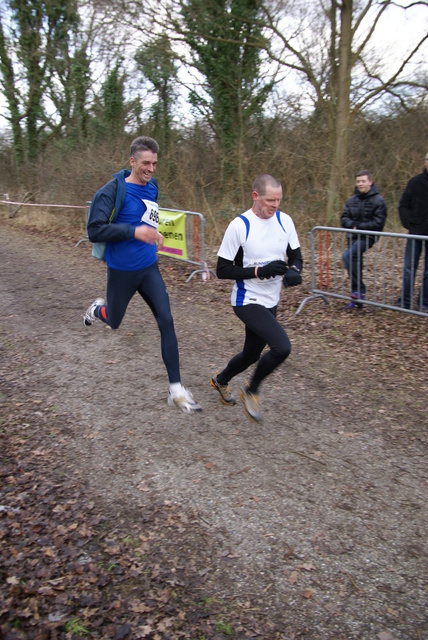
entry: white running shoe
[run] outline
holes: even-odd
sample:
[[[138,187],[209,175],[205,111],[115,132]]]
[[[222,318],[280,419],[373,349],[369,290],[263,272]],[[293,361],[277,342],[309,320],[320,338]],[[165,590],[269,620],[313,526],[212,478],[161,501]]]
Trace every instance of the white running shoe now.
[[[169,407],[175,406],[182,410],[185,413],[190,414],[203,411],[201,407],[194,399],[191,392],[186,389],[182,386],[182,390],[173,396],[169,391],[167,403]]]
[[[83,322],[84,326],[91,326],[97,318],[94,314],[94,311],[97,306],[101,306],[105,304],[105,300],[102,298],[97,298],[88,308],[85,313],[83,317]]]

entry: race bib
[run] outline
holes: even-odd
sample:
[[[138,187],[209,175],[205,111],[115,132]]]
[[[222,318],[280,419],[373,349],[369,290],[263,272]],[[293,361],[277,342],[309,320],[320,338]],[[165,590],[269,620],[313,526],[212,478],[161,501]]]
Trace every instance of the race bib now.
[[[146,210],[141,218],[141,222],[143,222],[157,229],[159,222],[159,208],[157,203],[153,201],[142,199],[143,204],[146,206]]]

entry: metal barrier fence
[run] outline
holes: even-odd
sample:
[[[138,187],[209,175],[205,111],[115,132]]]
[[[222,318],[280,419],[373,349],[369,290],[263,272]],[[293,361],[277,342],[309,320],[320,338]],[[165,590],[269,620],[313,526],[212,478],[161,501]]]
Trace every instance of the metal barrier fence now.
[[[375,239],[373,246],[357,256],[356,270],[359,290],[362,279],[366,288],[364,301],[357,300],[359,304],[380,307],[428,317],[428,309],[423,303],[423,298],[428,299],[428,281],[423,276],[427,262],[428,240],[427,236],[393,233],[352,230],[352,235]],[[296,313],[300,312],[308,301],[321,298],[328,304],[328,297],[356,302],[351,296],[352,261],[349,262],[349,275],[344,266],[342,255],[348,248],[349,229],[315,226],[310,233],[311,253],[311,294],[302,301]],[[415,261],[415,257],[419,254],[419,266],[416,272],[411,270],[409,279],[411,295],[409,308],[405,308],[403,294],[403,270],[406,247],[412,266]],[[417,293],[417,302],[414,300]]]
[[[215,274],[207,265],[205,259],[204,235],[205,227],[205,221],[204,216],[200,213],[181,210],[159,208],[159,217],[162,213],[185,214],[185,238],[186,258],[182,257],[176,252],[161,251],[162,255],[180,260],[199,267],[193,271],[186,280],[188,283],[197,273],[201,273],[203,279],[209,278],[210,273]],[[85,202],[85,230],[87,227],[91,201]],[[85,241],[89,241],[87,231],[85,237],[80,240],[76,243],[75,248]],[[165,247],[168,248],[168,238],[165,242]]]

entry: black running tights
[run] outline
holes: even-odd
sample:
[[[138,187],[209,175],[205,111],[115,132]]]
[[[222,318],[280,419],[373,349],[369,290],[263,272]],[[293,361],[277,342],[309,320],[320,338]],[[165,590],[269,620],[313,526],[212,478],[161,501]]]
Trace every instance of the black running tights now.
[[[117,329],[121,323],[129,303],[134,294],[138,292],[149,307],[155,317],[161,336],[161,350],[162,358],[168,373],[168,378],[170,383],[180,382],[179,357],[178,345],[167,291],[157,263],[138,271],[121,271],[108,268],[107,283],[107,304],[104,308],[106,317],[102,314],[101,307],[97,307],[95,314],[113,329]]]
[[[288,357],[291,351],[291,343],[285,331],[276,319],[277,307],[268,309],[260,305],[252,304],[233,308],[236,315],[245,325],[245,340],[243,350],[231,359],[224,370],[218,374],[217,379],[220,384],[226,385],[232,378],[246,370],[249,366],[258,361],[257,366],[249,384],[249,392],[256,393],[261,382]],[[260,357],[263,350],[267,344],[270,350]]]

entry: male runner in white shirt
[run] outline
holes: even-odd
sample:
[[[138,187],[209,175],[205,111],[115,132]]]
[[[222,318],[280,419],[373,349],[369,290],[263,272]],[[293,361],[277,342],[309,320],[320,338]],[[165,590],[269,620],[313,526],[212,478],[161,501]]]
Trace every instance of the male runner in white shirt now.
[[[257,365],[249,384],[239,392],[245,413],[250,420],[260,423],[262,419],[259,409],[259,387],[262,381],[287,358],[292,348],[288,336],[275,317],[282,286],[294,286],[302,283],[300,272],[303,264],[299,241],[293,221],[289,215],[280,211],[279,206],[283,190],[277,179],[268,174],[263,174],[254,180],[252,192],[253,207],[230,222],[218,252],[217,275],[220,279],[234,279],[231,301],[235,314],[245,325],[245,340],[243,350],[232,358],[224,369],[211,378],[211,384],[219,393],[221,402],[232,406],[237,403],[229,389],[228,382],[257,361]],[[263,349],[267,344],[270,350],[261,356]]]

